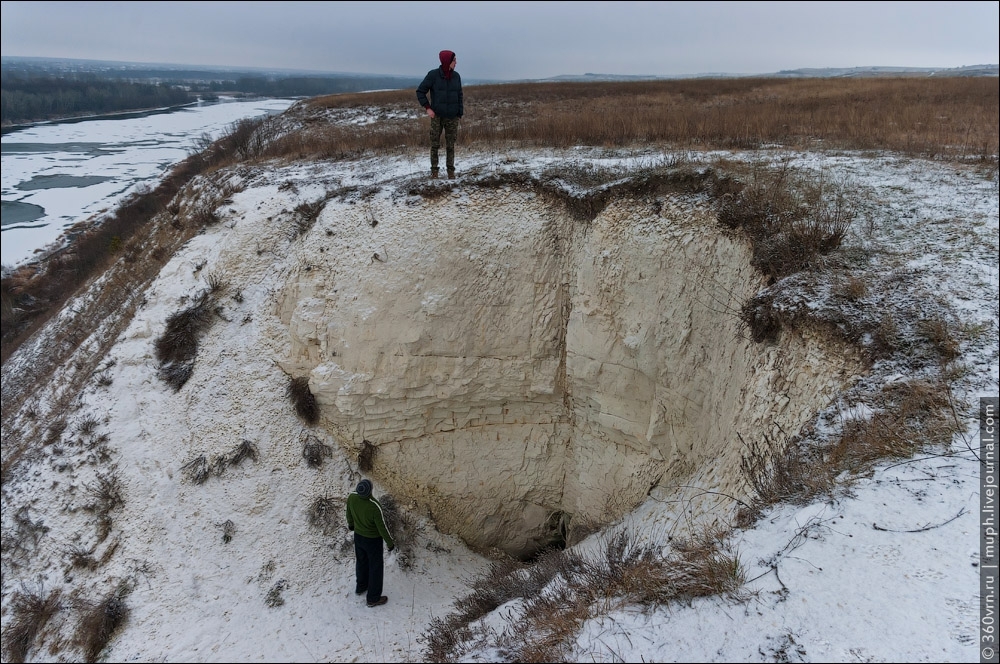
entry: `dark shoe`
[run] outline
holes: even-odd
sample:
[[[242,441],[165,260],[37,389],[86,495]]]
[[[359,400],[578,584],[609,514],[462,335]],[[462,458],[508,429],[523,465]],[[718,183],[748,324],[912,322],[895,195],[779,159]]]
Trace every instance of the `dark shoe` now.
[[[449,170],[447,175],[448,179],[454,179],[456,176],[455,171],[453,170]]]
[[[431,178],[434,179],[438,179],[439,177],[439,172],[436,170],[432,170],[431,173]]]
[[[367,593],[367,589],[360,589],[362,590],[357,590],[356,589],[355,594],[359,596]]]
[[[385,605],[388,600],[387,596],[381,596],[377,601],[373,602],[368,602],[367,605],[370,608],[378,606]]]

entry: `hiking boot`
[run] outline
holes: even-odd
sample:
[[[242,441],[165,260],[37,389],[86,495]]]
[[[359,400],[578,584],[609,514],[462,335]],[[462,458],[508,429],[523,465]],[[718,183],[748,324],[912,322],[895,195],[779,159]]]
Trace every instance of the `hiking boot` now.
[[[368,602],[367,605],[370,608],[378,606],[385,605],[388,600],[387,596],[381,596],[377,601],[373,602]]]
[[[438,170],[434,169],[432,169],[431,174],[431,179],[437,179],[439,178],[439,174]]]
[[[447,175],[448,179],[453,179],[457,176],[454,170],[448,170]]]

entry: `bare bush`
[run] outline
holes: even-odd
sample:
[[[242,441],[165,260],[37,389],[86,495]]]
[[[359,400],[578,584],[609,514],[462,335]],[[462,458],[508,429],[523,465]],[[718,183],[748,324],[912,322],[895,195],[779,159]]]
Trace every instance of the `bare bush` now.
[[[310,467],[321,467],[325,459],[331,456],[333,452],[331,446],[323,443],[314,435],[307,435],[303,442],[303,447],[302,456]]]
[[[41,539],[50,529],[42,519],[35,520],[31,518],[29,505],[22,505],[14,514],[14,528],[6,531],[0,539],[0,550],[9,555],[8,559],[11,563],[26,562],[30,555],[38,546]]]
[[[840,246],[853,220],[857,206],[850,193],[849,183],[829,183],[820,178],[813,182],[795,177],[786,164],[774,169],[754,163],[746,181],[726,177],[717,184],[717,216],[720,224],[728,229],[740,229],[752,243],[752,264],[773,283],[777,279],[810,267],[818,256],[826,255]]]
[[[66,549],[66,556],[69,558],[70,568],[90,570],[96,569],[98,565],[97,561],[93,556],[96,546],[89,549],[79,545],[72,545]]]
[[[362,473],[370,473],[373,468],[375,459],[377,455],[377,447],[368,440],[363,440],[361,448],[358,454],[358,466]]]
[[[907,458],[920,451],[949,444],[960,427],[951,414],[949,386],[942,380],[930,382],[920,379],[889,384],[883,389],[881,406],[870,417],[851,419],[844,423],[841,434],[829,451],[830,461],[838,467],[857,473],[865,471],[874,463],[887,459]]]
[[[950,361],[960,356],[960,345],[952,331],[952,327],[946,319],[940,316],[935,316],[917,321],[917,332],[931,343],[936,351],[945,362]]]
[[[220,294],[224,292],[228,287],[228,282],[219,272],[209,272],[206,277],[207,292],[217,300]]]
[[[234,522],[231,520],[227,520],[221,525],[222,533],[222,541],[225,543],[229,543],[235,535],[236,530]]]
[[[281,606],[285,604],[285,600],[282,596],[282,592],[287,589],[288,583],[284,578],[274,583],[267,593],[265,599],[265,604],[269,607],[273,608]]]
[[[309,378],[304,376],[300,377],[290,378],[286,391],[288,397],[292,402],[299,417],[308,424],[312,425],[317,423],[319,419],[319,409],[318,404],[314,396],[309,389]]]
[[[325,535],[334,535],[347,526],[342,524],[345,518],[344,511],[345,505],[343,500],[327,496],[322,496],[315,499],[310,506],[308,513],[308,521],[311,526],[318,529]]]
[[[239,465],[244,460],[248,458],[255,462],[259,460],[259,452],[256,446],[248,440],[244,440],[227,456],[229,465]]]
[[[206,455],[201,455],[181,467],[182,471],[188,480],[196,484],[201,484],[205,482],[210,475],[209,464]]]
[[[156,357],[160,365],[158,373],[162,379],[176,391],[180,390],[190,377],[193,371],[193,364],[197,353],[200,337],[211,326],[215,318],[215,302],[210,290],[200,294],[193,305],[169,316],[163,333],[155,342]]]
[[[77,424],[76,431],[82,435],[91,435],[99,424],[97,418],[91,415],[87,415]]]
[[[421,522],[410,512],[402,508],[392,496],[387,495],[379,498],[386,525],[395,542],[397,554],[396,560],[399,568],[405,571],[412,569],[415,546],[423,531]]]

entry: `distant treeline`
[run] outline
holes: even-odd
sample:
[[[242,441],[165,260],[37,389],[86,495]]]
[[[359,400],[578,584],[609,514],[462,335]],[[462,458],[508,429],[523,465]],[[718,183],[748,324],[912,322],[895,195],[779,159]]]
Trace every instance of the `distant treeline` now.
[[[330,94],[404,88],[411,87],[415,89],[420,82],[419,78],[384,77],[376,76],[347,76],[330,78],[322,77],[292,77],[275,79],[263,77],[245,77],[237,79],[231,88],[227,88],[222,85],[221,89],[256,95],[277,97],[296,96],[304,96],[309,97]],[[220,88],[219,84],[213,82],[212,87]]]
[[[222,93],[268,97],[308,97],[331,94],[417,87],[419,79],[394,76],[343,75],[330,77],[249,75],[228,78],[221,73],[164,71],[131,71],[131,80],[121,78],[126,72],[116,71],[79,73],[28,71],[5,66],[0,84],[0,124],[6,126],[57,119],[168,107],[187,103],[201,98],[213,99]]]
[[[5,126],[52,119],[165,107],[183,104],[192,100],[190,92],[182,88],[163,84],[100,80],[93,78],[65,78],[43,77],[26,79],[4,75],[0,88],[0,122]]]

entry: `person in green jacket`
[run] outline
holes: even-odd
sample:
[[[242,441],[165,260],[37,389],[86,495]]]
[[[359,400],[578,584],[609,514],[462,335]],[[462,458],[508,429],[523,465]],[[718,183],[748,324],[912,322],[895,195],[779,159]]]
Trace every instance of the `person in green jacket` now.
[[[357,486],[355,491],[349,494],[346,506],[348,529],[353,531],[356,557],[356,595],[367,594],[367,607],[374,607],[386,604],[389,599],[382,594],[383,582],[383,540],[390,552],[394,549],[395,543],[387,528],[381,506],[372,495],[372,482],[364,478]]]

